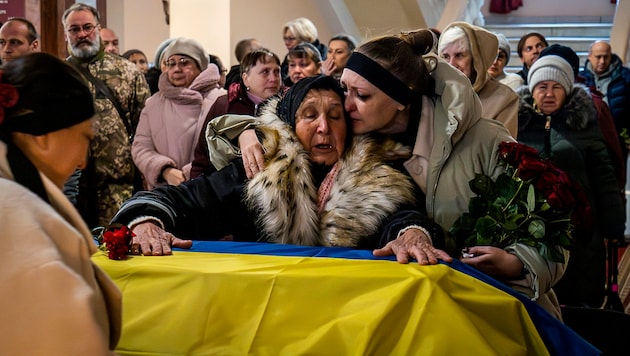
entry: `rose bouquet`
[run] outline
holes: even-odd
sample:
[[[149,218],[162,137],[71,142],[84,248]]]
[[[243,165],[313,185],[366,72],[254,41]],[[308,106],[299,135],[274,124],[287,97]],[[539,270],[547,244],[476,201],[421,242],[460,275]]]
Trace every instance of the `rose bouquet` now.
[[[487,245],[504,248],[515,243],[519,243],[536,247],[541,255],[550,261],[564,262],[564,258],[558,247],[570,250],[577,238],[576,231],[587,236],[591,226],[591,215],[589,202],[581,188],[571,181],[565,172],[555,167],[551,161],[539,158],[537,151],[532,147],[514,142],[502,142],[499,148],[499,159],[505,166],[505,171],[494,181],[486,175],[478,174],[468,183],[476,196],[470,199],[468,210],[454,224],[449,231],[455,238],[459,248],[468,246]]]

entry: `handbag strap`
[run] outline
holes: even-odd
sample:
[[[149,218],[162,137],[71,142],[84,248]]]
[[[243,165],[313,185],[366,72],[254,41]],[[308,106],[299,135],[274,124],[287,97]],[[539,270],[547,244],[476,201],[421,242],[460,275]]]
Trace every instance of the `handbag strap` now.
[[[132,138],[133,140],[134,132],[130,120],[127,116],[118,99],[114,94],[110,87],[106,85],[106,83],[92,74],[86,66],[76,60],[72,57],[70,57],[69,62],[73,64],[83,75],[86,79],[90,81],[96,88],[102,94],[111,101],[118,113],[125,126],[127,133],[131,142]]]

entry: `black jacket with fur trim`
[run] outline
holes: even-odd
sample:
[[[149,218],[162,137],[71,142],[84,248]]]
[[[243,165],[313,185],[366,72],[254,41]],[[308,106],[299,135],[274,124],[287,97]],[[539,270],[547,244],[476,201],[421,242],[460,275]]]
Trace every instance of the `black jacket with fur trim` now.
[[[584,188],[591,201],[593,209],[594,226],[604,238],[622,238],[625,227],[625,216],[623,204],[618,189],[614,169],[600,130],[596,121],[596,110],[587,88],[576,84],[572,91],[567,95],[565,103],[559,111],[551,115],[545,115],[534,110],[532,95],[526,87],[522,87],[518,93],[521,98],[519,114],[519,136],[518,141],[529,145],[537,149],[543,157],[548,157],[561,169]],[[545,130],[546,120],[550,119],[550,130]]]
[[[436,247],[442,248],[444,244],[442,229],[417,210],[424,207],[423,197],[407,175],[395,168],[411,154],[411,149],[384,137],[363,135],[355,137],[339,162],[339,169],[323,211],[317,212],[317,189],[308,155],[297,139],[293,131],[270,110],[257,118],[262,122],[257,128],[266,152],[266,169],[247,182],[241,159],[235,161],[220,171],[207,176],[201,176],[177,186],[160,187],[150,192],[141,192],[125,203],[112,222],[125,224],[141,216],[151,216],[160,219],[168,231],[181,238],[201,240],[215,240],[231,235],[235,241],[254,241],[317,246],[339,246],[370,249],[381,247],[397,237],[399,230],[410,225],[421,225],[430,231]]]

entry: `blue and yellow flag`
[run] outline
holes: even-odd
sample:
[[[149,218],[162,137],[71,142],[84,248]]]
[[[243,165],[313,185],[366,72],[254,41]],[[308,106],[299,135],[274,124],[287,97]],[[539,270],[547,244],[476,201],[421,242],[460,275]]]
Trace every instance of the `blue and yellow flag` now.
[[[496,355],[597,355],[598,351],[539,307],[511,289],[459,262],[429,266],[399,264],[391,259],[375,259],[370,252],[338,248],[317,248],[271,244],[222,242],[195,242],[191,251],[175,251],[172,256],[152,257],[134,256],[122,261],[110,260],[101,252],[92,259],[110,275],[123,292],[123,323],[122,336],[116,351],[122,355]]]

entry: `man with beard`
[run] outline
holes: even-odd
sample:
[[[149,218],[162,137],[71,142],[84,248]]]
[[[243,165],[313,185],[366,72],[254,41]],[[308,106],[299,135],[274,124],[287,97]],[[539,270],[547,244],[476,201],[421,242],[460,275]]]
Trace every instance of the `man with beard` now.
[[[133,193],[136,171],[131,154],[131,144],[141,111],[145,101],[149,96],[149,88],[143,75],[131,62],[117,55],[105,52],[100,33],[99,13],[94,7],[81,3],[75,3],[64,12],[62,19],[69,55],[68,60],[82,73],[89,83],[95,99],[96,117],[95,137],[91,142],[87,167],[81,173],[77,206],[89,226],[106,226],[125,200],[131,197]]]

